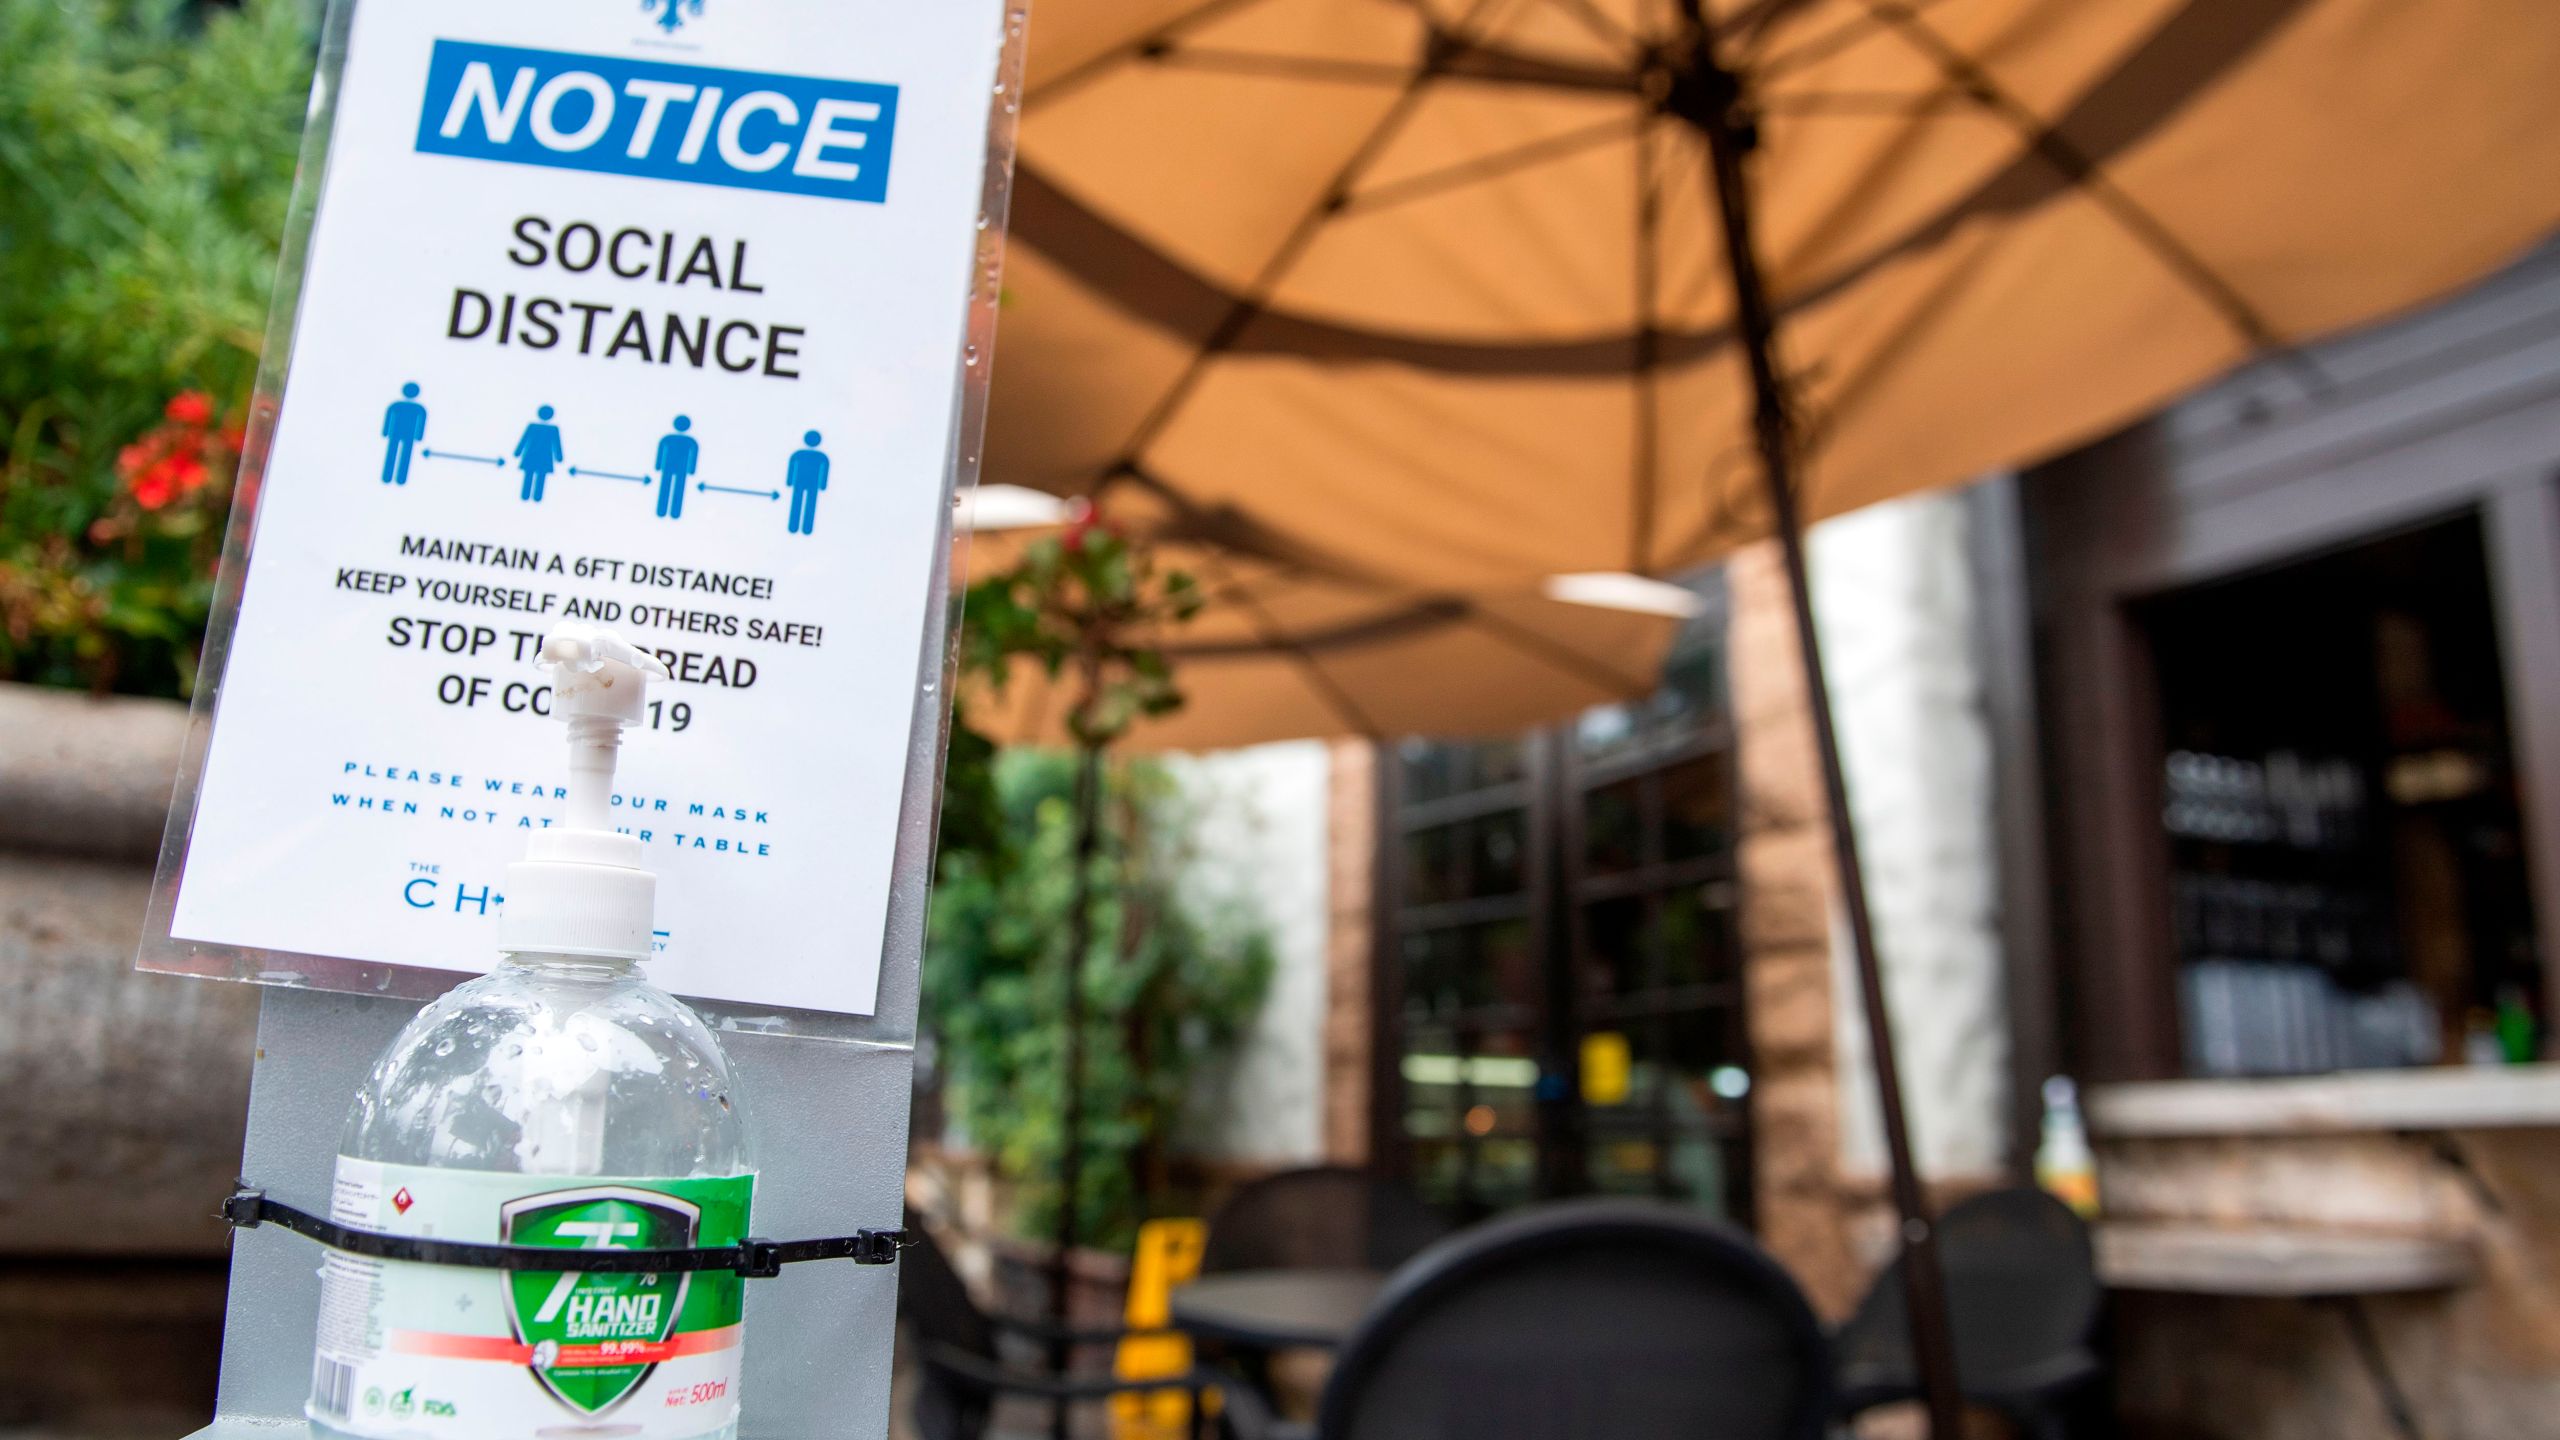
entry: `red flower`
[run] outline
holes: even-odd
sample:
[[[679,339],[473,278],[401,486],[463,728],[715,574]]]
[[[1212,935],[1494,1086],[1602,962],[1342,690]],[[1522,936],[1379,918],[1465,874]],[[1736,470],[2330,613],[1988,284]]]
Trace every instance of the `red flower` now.
[[[1087,497],[1074,497],[1068,501],[1067,516],[1062,538],[1065,548],[1072,553],[1081,553],[1090,534],[1097,530],[1107,537],[1118,537],[1118,530],[1102,517],[1098,508]]]
[[[145,510],[156,511],[166,506],[173,497],[177,487],[176,462],[165,459],[155,463],[130,480],[130,489],[137,503]]]
[[[172,398],[165,408],[165,415],[171,421],[186,425],[201,426],[209,423],[214,412],[209,397],[201,391],[183,391]]]

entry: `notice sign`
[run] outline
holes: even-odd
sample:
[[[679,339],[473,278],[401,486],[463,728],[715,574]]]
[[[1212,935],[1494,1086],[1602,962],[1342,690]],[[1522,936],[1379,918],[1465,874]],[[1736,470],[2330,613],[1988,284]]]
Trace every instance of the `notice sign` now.
[[[566,742],[534,658],[541,635],[564,618],[601,622],[664,659],[671,673],[624,746],[613,813],[660,877],[655,981],[692,997],[860,1014],[872,1011],[957,418],[990,109],[1005,20],[997,0],[363,0],[353,12],[286,380],[168,932],[176,942],[468,973],[493,963],[506,866],[562,808]]]

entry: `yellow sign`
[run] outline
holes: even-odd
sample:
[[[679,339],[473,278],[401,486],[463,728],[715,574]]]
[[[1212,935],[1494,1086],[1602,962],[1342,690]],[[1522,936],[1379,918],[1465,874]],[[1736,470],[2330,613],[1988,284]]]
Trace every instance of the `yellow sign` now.
[[[1583,1100],[1590,1105],[1613,1106],[1625,1103],[1630,1095],[1632,1060],[1628,1037],[1622,1032],[1597,1031],[1585,1035],[1581,1051],[1581,1091]]]
[[[1132,1331],[1166,1332],[1170,1322],[1170,1290],[1197,1276],[1207,1228],[1199,1219],[1162,1219],[1143,1223],[1138,1235],[1124,1310],[1124,1324]],[[1115,1440],[1180,1440],[1190,1434],[1190,1397],[1180,1389],[1116,1395],[1112,1401],[1112,1429]],[[1122,1381],[1179,1377],[1192,1369],[1193,1357],[1188,1337],[1170,1333],[1132,1334],[1119,1342],[1113,1371]]]

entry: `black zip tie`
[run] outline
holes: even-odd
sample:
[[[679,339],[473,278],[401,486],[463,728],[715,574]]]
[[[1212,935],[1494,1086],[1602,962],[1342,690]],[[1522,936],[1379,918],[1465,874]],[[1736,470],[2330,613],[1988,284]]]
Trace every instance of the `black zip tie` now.
[[[272,1199],[263,1190],[243,1183],[221,1205],[219,1217],[235,1229],[248,1230],[269,1223],[343,1253],[384,1260],[523,1272],[670,1273],[727,1270],[747,1279],[777,1276],[784,1264],[845,1258],[862,1265],[894,1264],[899,1250],[914,1241],[904,1229],[860,1230],[847,1236],[781,1242],[752,1238],[732,1246],[661,1249],[571,1249],[453,1241],[390,1234],[346,1226]]]

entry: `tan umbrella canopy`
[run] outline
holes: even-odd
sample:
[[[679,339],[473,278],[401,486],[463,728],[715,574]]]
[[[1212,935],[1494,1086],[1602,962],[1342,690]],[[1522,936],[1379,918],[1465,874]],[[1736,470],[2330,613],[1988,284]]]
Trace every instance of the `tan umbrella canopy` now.
[[[1901,1230],[1912,1335],[1935,1438],[1959,1434],[1957,1376],[1928,1211],[1917,1180],[1799,545],[1802,522],[2039,455],[2134,417],[2230,364],[2423,299],[2481,273],[2560,223],[2560,7],[2524,0],[1204,0],[1045,0],[1024,94],[1003,342],[986,462],[994,479],[1102,498],[1143,533],[1241,556],[1366,596],[1514,591],[1565,571],[1673,572],[1775,528],[1785,548]],[[1289,626],[1266,624],[1260,642],[1287,649]]]
[[[1139,722],[1122,744],[1144,750],[1204,750],[1323,735],[1508,734],[1595,706],[1655,690],[1680,615],[1555,600],[1537,590],[1461,595],[1345,581],[1317,571],[1195,543],[1165,543],[1154,550],[1159,565],[1195,576],[1206,601],[1198,617],[1163,633],[1126,637],[1161,649],[1173,665],[1187,704],[1169,716]],[[970,723],[1006,743],[1068,743],[1064,724],[1073,682],[1053,682],[1028,661],[1016,666],[1001,695],[970,691]],[[984,576],[1009,566],[1026,536],[1002,531],[972,540],[969,571]],[[1634,603],[1686,597],[1675,590],[1669,597],[1637,595]]]
[[[1706,142],[1682,6],[1658,0],[1040,0],[1025,91],[987,475],[1064,494],[1110,491],[1113,508],[1173,534],[1239,533],[1296,561],[1423,590],[1507,589],[1560,570],[1676,571],[1766,530]],[[2131,419],[2239,359],[2419,301],[2479,274],[2560,223],[2560,5],[2505,0],[1717,0],[1703,20],[1757,125],[1757,238],[1796,391],[1807,519],[2039,455]]]

